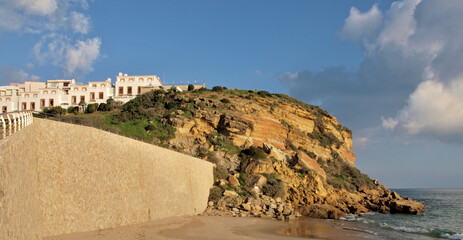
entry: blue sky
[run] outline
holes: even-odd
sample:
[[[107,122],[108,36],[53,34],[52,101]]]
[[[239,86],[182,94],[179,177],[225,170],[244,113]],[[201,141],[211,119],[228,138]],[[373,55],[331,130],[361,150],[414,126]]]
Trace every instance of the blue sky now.
[[[28,80],[43,80],[59,78],[75,78],[80,82],[104,80],[109,77],[114,78],[120,72],[131,74],[156,74],[166,83],[205,82],[208,87],[219,85],[231,88],[256,89],[289,94],[309,103],[320,105],[353,130],[357,165],[360,169],[389,187],[463,187],[463,93],[463,37],[462,20],[463,2],[457,0],[441,1],[418,0],[388,1],[243,1],[164,1],[0,0],[0,85]]]

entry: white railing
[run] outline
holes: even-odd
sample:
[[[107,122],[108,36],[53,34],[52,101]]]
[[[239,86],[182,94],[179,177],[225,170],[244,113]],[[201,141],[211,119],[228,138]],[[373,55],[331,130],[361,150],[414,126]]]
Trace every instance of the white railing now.
[[[11,135],[16,132],[20,131],[23,128],[32,124],[33,120],[33,116],[31,111],[22,111],[20,112],[15,112],[0,114],[0,139],[3,139]]]

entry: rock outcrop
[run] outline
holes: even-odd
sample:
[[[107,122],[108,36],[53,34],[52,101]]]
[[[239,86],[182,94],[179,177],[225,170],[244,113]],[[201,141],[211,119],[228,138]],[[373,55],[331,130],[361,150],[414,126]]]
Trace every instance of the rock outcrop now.
[[[363,174],[355,166],[355,155],[352,151],[352,132],[338,123],[337,119],[318,107],[306,104],[283,94],[272,94],[262,91],[227,90],[217,87],[216,91],[200,90],[180,93],[159,91],[148,93],[126,104],[121,112],[114,116],[115,120],[126,121],[138,117],[157,122],[165,128],[175,127],[175,136],[154,138],[154,142],[207,160],[216,164],[215,177],[217,182],[211,192],[210,198],[216,208],[227,209],[222,203],[224,199],[257,198],[280,198],[302,213],[310,216],[324,218],[338,218],[347,213],[357,214],[371,211],[416,214],[420,214],[425,207],[421,204],[404,198]],[[229,211],[245,215],[252,212],[247,205],[233,205]],[[259,216],[267,214],[260,211]],[[261,209],[266,208],[260,203]],[[234,207],[240,211],[233,211]]]

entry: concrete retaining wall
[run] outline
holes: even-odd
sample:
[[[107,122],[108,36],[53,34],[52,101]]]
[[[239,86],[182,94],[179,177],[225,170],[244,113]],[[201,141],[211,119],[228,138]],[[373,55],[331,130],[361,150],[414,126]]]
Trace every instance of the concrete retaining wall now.
[[[2,207],[0,239],[17,239],[8,235],[11,231],[21,239],[34,239],[32,235],[39,237],[74,232],[88,231],[138,223],[166,217],[199,214],[206,208],[209,190],[213,183],[212,164],[189,156],[117,135],[92,128],[39,119],[34,119],[34,124],[0,143],[2,154],[0,161],[1,172],[10,171],[11,175],[2,175],[0,182],[0,190],[5,193],[1,201],[7,200],[12,203]],[[20,203],[25,201],[30,203],[23,211]],[[11,217],[10,221],[2,222],[5,214]],[[25,230],[29,235],[22,235]],[[34,214],[27,218],[28,213]],[[28,225],[22,225],[25,220]]]

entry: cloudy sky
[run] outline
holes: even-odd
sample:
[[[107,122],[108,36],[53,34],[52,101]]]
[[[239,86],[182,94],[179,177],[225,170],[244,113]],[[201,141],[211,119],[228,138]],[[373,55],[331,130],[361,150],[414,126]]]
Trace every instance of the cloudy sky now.
[[[130,74],[157,74],[164,83],[204,82],[210,87],[217,85],[247,89],[259,89],[288,94],[326,109],[354,132],[354,151],[357,155],[357,168],[390,187],[463,187],[463,24],[463,0],[406,0],[398,1],[376,0],[336,1],[336,5],[322,1],[284,1],[258,0],[218,1],[214,0],[186,1],[162,1],[0,0],[0,85],[31,80],[74,78],[79,82],[100,81],[122,72]]]

